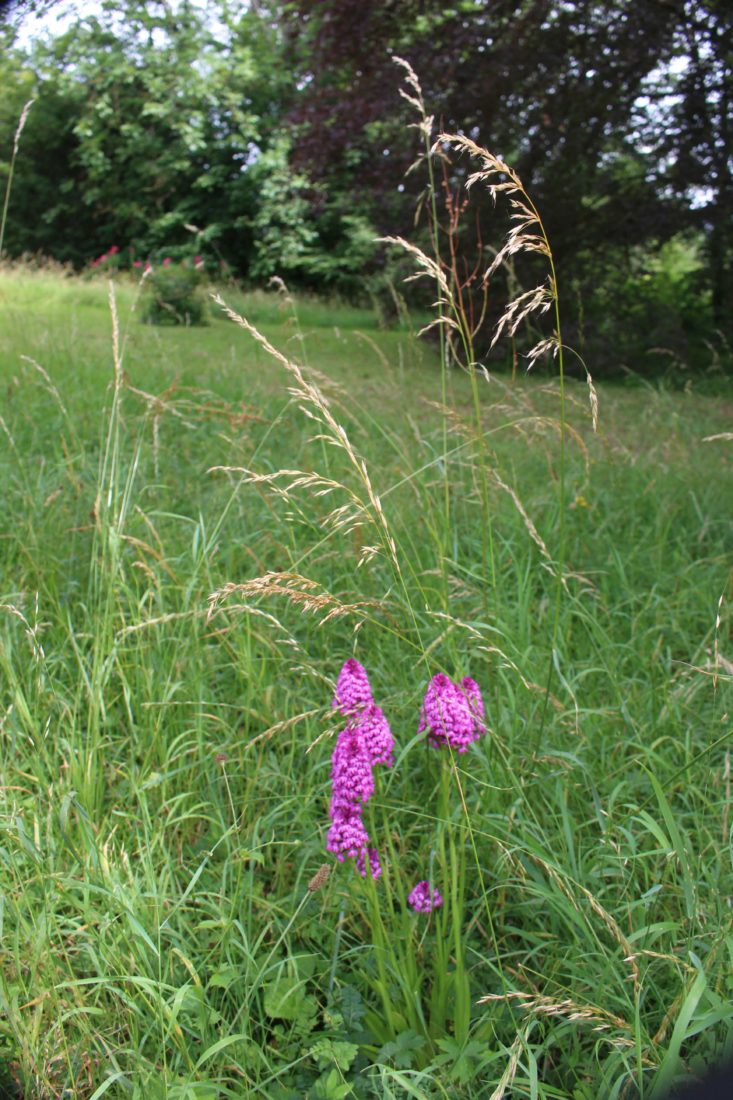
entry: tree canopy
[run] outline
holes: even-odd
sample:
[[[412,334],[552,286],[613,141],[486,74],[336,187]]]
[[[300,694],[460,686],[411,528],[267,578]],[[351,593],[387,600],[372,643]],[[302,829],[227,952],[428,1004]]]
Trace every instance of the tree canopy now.
[[[19,154],[4,248],[11,255],[39,251],[80,266],[112,243],[144,255],[194,248],[228,264],[241,278],[262,280],[276,273],[303,285],[354,294],[377,290],[384,263],[371,240],[378,234],[411,234],[424,182],[419,172],[404,175],[416,156],[417,138],[408,109],[398,95],[400,74],[393,57],[406,57],[418,75],[437,128],[468,134],[513,165],[542,210],[562,282],[568,288],[577,334],[592,327],[600,346],[616,342],[621,318],[651,341],[685,344],[712,324],[730,337],[733,248],[731,101],[733,13],[722,0],[311,0],[220,1],[203,7],[186,0],[102,0],[95,15],[75,17],[57,37],[20,46],[11,22],[0,23],[6,46],[0,64],[0,171],[8,171],[15,127],[25,101],[35,96]],[[475,196],[460,239],[466,254],[496,245],[504,227],[487,197]],[[444,171],[446,194],[461,184],[467,167],[456,162]]]

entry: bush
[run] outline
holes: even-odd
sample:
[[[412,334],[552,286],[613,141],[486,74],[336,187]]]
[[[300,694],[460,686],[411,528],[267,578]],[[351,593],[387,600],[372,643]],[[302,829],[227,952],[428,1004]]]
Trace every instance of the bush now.
[[[208,324],[208,309],[200,289],[201,275],[198,268],[184,263],[176,264],[164,261],[162,265],[148,269],[142,308],[142,319],[144,323],[163,325],[164,324],[203,325]]]

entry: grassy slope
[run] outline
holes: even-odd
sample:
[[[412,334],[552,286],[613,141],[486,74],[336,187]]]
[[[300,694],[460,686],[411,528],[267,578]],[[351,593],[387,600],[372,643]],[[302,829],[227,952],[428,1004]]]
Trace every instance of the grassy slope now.
[[[446,469],[435,363],[406,333],[381,332],[367,313],[300,303],[300,330],[266,297],[231,301],[289,355],[307,361],[368,468],[396,547],[358,567],[361,552],[385,536],[362,477],[287,395],[292,378],[235,326],[219,318],[204,330],[153,329],[136,324],[131,287],[117,289],[125,379],[115,392],[110,317],[104,285],[5,272],[0,279],[1,484],[0,629],[0,1053],[30,1095],[127,1096],[488,1096],[510,1067],[515,1096],[645,1095],[678,1072],[678,1054],[690,1070],[731,1041],[729,790],[730,675],[715,672],[717,603],[730,581],[730,443],[701,440],[729,428],[730,407],[710,395],[602,388],[601,432],[592,437],[584,387],[571,385],[566,507],[567,581],[555,624],[558,529],[556,394],[537,380],[482,385],[482,442],[478,444],[467,379],[453,375]],[[333,678],[352,651],[366,666],[398,740],[398,766],[380,782],[378,830],[392,857],[392,883],[422,878],[429,855],[470,824],[464,936],[472,1002],[488,994],[524,994],[473,1006],[468,1048],[437,1028],[426,1037],[380,1023],[366,883],[341,866],[310,900],[305,886],[324,858]],[[438,804],[439,768],[414,737],[427,676],[440,669],[477,678],[486,693],[492,734],[458,763],[469,819],[455,794],[451,828]],[[223,585],[282,571],[317,582],[321,608],[302,610],[303,581],[292,579],[290,596],[234,591],[207,620],[207,598]],[[305,487],[282,493],[209,468],[219,464],[268,474],[282,468],[322,471],[343,488],[321,496]],[[360,522],[333,530],[333,508],[350,500]],[[429,975],[430,930],[414,956]],[[412,937],[398,901],[393,935]],[[725,610],[717,645],[729,653],[729,620]]]

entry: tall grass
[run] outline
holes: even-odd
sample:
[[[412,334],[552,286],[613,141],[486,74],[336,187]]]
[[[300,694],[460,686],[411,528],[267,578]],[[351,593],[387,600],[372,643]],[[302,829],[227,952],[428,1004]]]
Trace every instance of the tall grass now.
[[[0,259],[2,259],[6,225],[14,174],[15,165],[19,149],[20,141],[31,107],[35,101],[31,98],[23,107],[14,136],[13,147],[9,164],[2,210],[0,217]]]
[[[602,389],[603,420],[595,434],[582,388],[571,381],[485,379],[470,358],[463,373],[359,316],[302,304],[284,325],[275,298],[233,301],[207,331],[155,332],[134,323],[132,290],[3,275],[1,468],[6,499],[0,522],[0,1062],[8,1095],[159,1098],[268,1097],[652,1097],[731,1049],[730,668],[728,450],[723,409],[702,394]],[[352,653],[366,666],[396,738],[395,766],[382,772],[367,814],[385,869],[376,882],[325,856],[331,754],[340,719],[330,706],[338,667]],[[489,732],[461,756],[430,749],[416,732],[423,690],[434,671],[476,678],[486,697]],[[439,885],[445,906],[428,915],[408,911],[406,893],[419,878]]]

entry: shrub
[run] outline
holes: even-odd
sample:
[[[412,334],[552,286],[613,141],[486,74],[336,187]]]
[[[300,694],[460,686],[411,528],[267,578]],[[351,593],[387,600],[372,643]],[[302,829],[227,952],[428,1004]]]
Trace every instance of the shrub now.
[[[153,324],[165,324],[204,325],[208,323],[208,314],[206,302],[200,291],[201,274],[198,265],[165,261],[161,265],[147,269],[142,310],[142,322]]]

